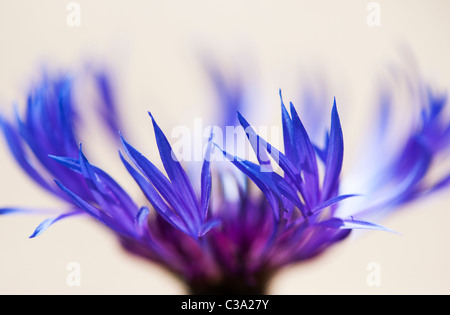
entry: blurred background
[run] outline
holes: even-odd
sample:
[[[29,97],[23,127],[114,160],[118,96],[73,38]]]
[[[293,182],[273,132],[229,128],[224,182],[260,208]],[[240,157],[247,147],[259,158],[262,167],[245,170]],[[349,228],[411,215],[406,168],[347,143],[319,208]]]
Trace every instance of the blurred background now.
[[[146,111],[151,110],[165,132],[181,125],[192,127],[195,118],[200,117],[210,124],[217,116],[217,99],[204,68],[205,56],[231,77],[237,76],[246,82],[253,107],[242,109],[246,117],[252,123],[278,126],[280,122],[278,89],[282,89],[285,100],[301,103],[303,89],[308,86],[319,87],[319,95],[331,106],[334,95],[340,107],[347,157],[354,155],[364,127],[370,122],[380,80],[390,65],[416,69],[437,88],[447,92],[450,87],[449,1],[379,1],[379,26],[367,22],[369,1],[354,0],[284,1],[209,1],[79,0],[80,26],[70,26],[67,22],[69,1],[53,0],[0,0],[0,113],[10,116],[13,102],[23,104],[25,92],[43,68],[76,70],[93,64],[108,67],[113,75],[116,95],[127,136],[143,153],[155,157],[153,131]],[[316,259],[287,268],[276,277],[270,287],[270,294],[450,294],[450,252],[448,246],[450,227],[449,190],[434,197],[407,207],[385,220],[383,224],[401,234],[370,232],[337,245]],[[111,233],[90,219],[81,217],[60,222],[35,239],[27,238],[45,216],[0,216],[0,294],[181,294],[185,292],[179,282],[159,267],[125,254]],[[1,138],[0,163],[0,206],[30,206],[55,208],[61,205],[33,184],[16,165]],[[117,147],[105,141],[92,123],[85,137],[91,160],[105,169],[130,191],[140,194],[118,161]],[[69,286],[66,280],[69,272],[66,268],[73,261],[81,267],[81,286]],[[380,285],[370,286],[367,281],[372,261],[380,267]],[[344,160],[344,170],[351,167],[351,158]]]

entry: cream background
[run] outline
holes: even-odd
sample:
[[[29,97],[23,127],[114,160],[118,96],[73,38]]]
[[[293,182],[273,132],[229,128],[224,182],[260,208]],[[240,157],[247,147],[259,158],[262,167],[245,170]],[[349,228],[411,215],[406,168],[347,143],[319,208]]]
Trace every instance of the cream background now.
[[[347,154],[352,155],[352,145],[359,137],[358,129],[370,118],[367,114],[377,77],[387,62],[403,60],[401,52],[406,44],[425,76],[446,90],[450,89],[450,44],[448,40],[450,1],[381,1],[381,27],[370,28],[366,23],[366,1],[121,1],[81,0],[81,27],[67,27],[66,0],[0,0],[0,112],[9,114],[11,102],[19,98],[43,62],[55,67],[80,67],[88,58],[112,64],[118,77],[122,114],[128,125],[129,138],[145,153],[151,154],[153,143],[152,131],[146,111],[151,109],[165,131],[182,124],[191,125],[193,118],[211,114],[213,98],[195,56],[203,48],[211,52],[225,65],[235,65],[253,75],[252,79],[259,87],[260,107],[253,121],[278,125],[278,89],[282,88],[286,100],[296,99],[300,72],[303,78],[317,69],[323,70],[339,102],[351,109],[342,114]],[[408,207],[382,223],[402,234],[396,235],[379,232],[370,232],[357,239],[344,242],[317,259],[282,271],[272,284],[270,294],[450,294],[449,199],[447,191],[431,199]],[[0,294],[177,294],[185,292],[179,283],[156,266],[124,254],[109,232],[90,220],[79,218],[60,222],[38,238],[29,240],[28,236],[45,216],[6,216],[0,218]],[[44,194],[22,174],[5,149],[2,138],[0,190],[0,206],[16,205],[46,207],[58,205],[53,199]],[[93,159],[120,180],[130,182],[117,160],[116,149],[103,142],[91,148]],[[370,287],[366,284],[367,264],[373,261],[381,264],[381,287]],[[73,261],[81,264],[81,287],[71,287],[66,284],[67,264]],[[87,142],[102,140],[101,135],[96,135]]]

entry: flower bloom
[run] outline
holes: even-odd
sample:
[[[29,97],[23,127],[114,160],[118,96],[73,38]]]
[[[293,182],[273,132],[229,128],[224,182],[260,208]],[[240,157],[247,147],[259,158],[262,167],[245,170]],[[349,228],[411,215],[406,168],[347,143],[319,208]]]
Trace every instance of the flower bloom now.
[[[91,164],[84,153],[76,132],[78,112],[70,100],[71,80],[58,79],[45,82],[30,94],[25,121],[17,115],[14,123],[2,118],[1,125],[11,152],[22,168],[42,187],[67,202],[70,210],[41,223],[31,237],[40,234],[56,221],[74,214],[87,214],[114,232],[128,251],[160,264],[184,280],[192,293],[263,293],[272,275],[284,266],[316,256],[334,244],[344,239],[355,229],[390,230],[375,223],[367,221],[365,217],[383,210],[394,208],[447,186],[450,181],[450,175],[445,176],[433,184],[426,184],[424,178],[436,157],[450,147],[450,122],[444,118],[445,99],[430,92],[423,103],[420,124],[411,130],[391,159],[381,164],[377,178],[368,177],[366,190],[343,192],[341,171],[344,157],[344,138],[336,100],[332,104],[329,128],[325,133],[325,142],[320,146],[312,142],[294,105],[290,102],[288,110],[281,97],[281,121],[284,145],[283,152],[258,135],[247,120],[238,112],[236,117],[257,157],[254,162],[237,157],[216,145],[212,134],[206,146],[203,162],[197,182],[191,178],[176,157],[170,143],[152,115],[150,116],[160,157],[164,170],[159,169],[126,139],[120,135],[121,147],[120,160],[149,202],[138,205],[121,186],[104,170]],[[113,131],[119,130],[105,76],[101,78],[99,86],[105,100],[106,126]],[[215,167],[211,157],[214,152],[219,152],[248,180],[242,183],[236,172],[227,168]],[[350,210],[340,207],[345,199],[365,200]],[[33,156],[54,179],[54,184],[30,161]],[[383,120],[389,116],[388,105],[383,103]],[[10,213],[21,209],[4,208],[0,213]],[[228,94],[226,102],[236,98]],[[282,172],[276,172],[274,164],[278,165]]]

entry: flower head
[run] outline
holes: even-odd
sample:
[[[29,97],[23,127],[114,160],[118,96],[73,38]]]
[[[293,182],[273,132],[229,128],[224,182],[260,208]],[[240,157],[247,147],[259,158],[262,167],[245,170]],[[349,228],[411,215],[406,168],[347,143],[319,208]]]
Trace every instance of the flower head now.
[[[229,290],[238,290],[237,281],[241,281],[247,290],[256,290],[266,283],[265,277],[287,264],[314,256],[330,245],[348,235],[351,228],[377,227],[369,223],[341,220],[333,216],[333,209],[325,215],[324,209],[349,196],[335,196],[342,157],[336,162],[330,157],[327,165],[329,169],[325,178],[331,182],[324,185],[325,190],[318,187],[319,175],[311,170],[317,167],[315,153],[296,114],[286,125],[294,133],[304,133],[303,145],[309,147],[309,157],[295,156],[298,160],[306,160],[299,171],[281,152],[280,164],[289,174],[284,178],[274,172],[263,171],[260,166],[251,162],[228,156],[232,162],[258,186],[263,193],[255,197],[251,194],[250,187],[240,187],[240,200],[227,200],[225,193],[216,194],[214,198],[220,198],[220,203],[210,204],[212,182],[209,157],[213,143],[208,144],[201,172],[201,181],[194,187],[183,168],[174,155],[168,140],[152,117],[157,144],[166,175],[138,151],[122,138],[123,147],[133,167],[121,153],[123,163],[142,191],[155,213],[151,213],[148,206],[137,207],[131,199],[106,173],[90,164],[80,149],[78,159],[54,157],[57,161],[83,176],[85,182],[95,197],[95,203],[82,198],[58,182],[59,186],[72,200],[74,204],[116,232],[129,250],[159,262],[185,279],[191,286],[201,290],[211,290],[216,286]],[[335,141],[335,131],[341,140],[336,150],[342,152],[342,137],[336,105],[333,110],[331,141]],[[312,180],[317,186],[305,188]],[[243,117],[239,116],[242,126],[247,124]],[[275,151],[269,144],[263,142],[271,152]],[[304,198],[298,198],[297,191],[302,193]]]
[[[72,214],[84,213],[92,217],[115,233],[126,250],[160,264],[184,280],[193,293],[262,293],[271,275],[286,265],[316,256],[334,244],[344,239],[355,229],[391,230],[364,219],[367,215],[387,208],[391,209],[448,185],[450,181],[448,175],[433,185],[425,186],[423,180],[434,157],[449,147],[450,123],[443,118],[445,99],[430,95],[423,109],[420,127],[412,129],[393,159],[383,163],[381,176],[368,181],[371,189],[362,191],[359,186],[348,192],[342,188],[342,169],[344,158],[344,137],[336,100],[332,103],[330,123],[323,146],[313,143],[294,105],[290,103],[289,112],[281,98],[281,120],[284,144],[283,152],[258,135],[248,121],[238,112],[237,117],[257,158],[254,162],[236,156],[214,143],[214,134],[207,142],[198,182],[193,180],[175,155],[170,143],[154,117],[150,114],[160,158],[164,169],[160,169],[120,135],[122,149],[118,152],[122,163],[146,198],[146,202],[139,204],[104,170],[90,163],[79,144],[76,132],[77,115],[68,96],[70,82],[56,80],[42,87],[45,92],[50,85],[53,97],[45,97],[40,94],[28,102],[27,119],[23,121],[17,117],[16,126],[3,119],[2,126],[11,151],[20,165],[36,182],[69,204],[71,211],[45,221],[37,228],[33,236],[40,234],[53,223]],[[242,184],[234,172],[226,168],[216,167],[210,157],[216,149],[248,180]],[[341,206],[342,200],[363,198],[361,192],[369,201],[345,212]],[[37,158],[55,181],[54,186],[30,161],[30,157]],[[107,126],[115,126],[116,116],[107,116]],[[26,143],[31,149],[30,155],[22,148]],[[384,192],[386,187],[394,187],[387,196]],[[101,80],[103,95],[109,95]],[[231,189],[238,193],[234,196],[228,194]],[[12,212],[4,208],[3,213]]]

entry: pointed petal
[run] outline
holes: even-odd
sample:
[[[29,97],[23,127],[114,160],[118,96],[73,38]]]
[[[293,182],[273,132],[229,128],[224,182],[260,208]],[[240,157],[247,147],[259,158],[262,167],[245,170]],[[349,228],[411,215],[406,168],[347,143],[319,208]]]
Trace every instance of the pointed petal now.
[[[199,206],[192,186],[186,173],[177,159],[167,139],[162,131],[157,124],[150,112],[149,114],[152,119],[156,140],[162,162],[170,180],[174,184],[179,188],[176,192],[180,195],[187,204],[189,211],[192,215],[198,226],[202,220],[201,218]]]
[[[26,208],[22,207],[18,208],[19,207],[14,207],[10,208],[6,207],[4,208],[0,208],[0,215],[19,214],[23,213],[24,214],[29,214],[33,215],[34,214],[38,215],[47,214],[54,214],[57,210],[48,209],[42,208]]]
[[[290,102],[290,109],[292,117],[294,131],[295,143],[298,147],[299,160],[302,166],[306,167],[306,171],[312,174],[317,174],[317,162],[314,148],[311,142],[308,134],[293,104]]]
[[[212,145],[211,138],[210,136],[207,146],[203,164],[201,174],[201,208],[202,220],[206,220],[208,212],[209,204],[211,193],[211,189],[212,181],[210,169],[210,156]]]
[[[361,196],[357,194],[350,194],[346,195],[342,195],[335,197],[332,198],[328,200],[313,208],[312,211],[314,213],[318,211],[333,205],[339,203],[339,202],[348,198],[359,196]]]
[[[298,159],[299,163],[298,168],[304,171],[305,193],[305,197],[307,204],[312,205],[316,204],[318,200],[320,192],[319,189],[319,178],[316,154],[307,132],[296,111],[292,103],[290,103],[290,107],[293,124],[294,138],[294,143],[297,147]]]
[[[377,224],[365,221],[350,219],[345,219],[333,218],[316,224],[320,225],[327,226],[327,227],[339,229],[360,229],[377,230],[395,233],[395,232],[388,228]]]
[[[35,230],[29,237],[29,238],[33,238],[38,236],[40,235],[47,230],[50,226],[59,221],[62,219],[72,216],[77,215],[82,213],[82,211],[81,210],[77,210],[71,212],[62,214],[54,218],[49,218],[40,223],[38,227]]]
[[[0,215],[5,215],[21,213],[33,213],[32,209],[15,208],[0,208]]]
[[[322,200],[330,199],[334,193],[335,194],[338,187],[339,182],[339,178],[342,166],[343,160],[343,149],[344,151],[343,135],[335,99],[334,101],[331,118],[331,122],[330,135],[326,162],[325,169],[325,173],[323,183],[322,196]]]
[[[81,169],[80,165],[79,160],[74,158],[57,156],[53,155],[49,155],[49,157],[53,159],[66,167],[70,169],[79,173],[81,173]]]
[[[281,103],[282,120],[283,132],[284,150],[286,157],[295,165],[299,165],[297,149],[295,144],[294,137],[294,133],[292,120],[284,104],[281,92],[281,90],[279,91]]]

